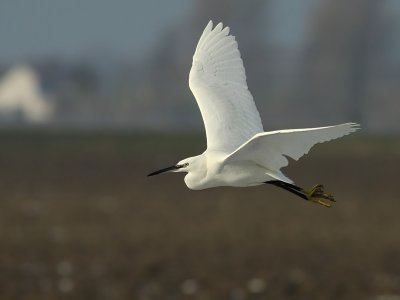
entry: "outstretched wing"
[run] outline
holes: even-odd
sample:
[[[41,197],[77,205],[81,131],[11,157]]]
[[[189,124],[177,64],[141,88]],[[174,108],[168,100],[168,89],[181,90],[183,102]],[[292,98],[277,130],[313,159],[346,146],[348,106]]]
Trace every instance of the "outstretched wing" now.
[[[226,158],[225,162],[241,160],[250,160],[266,168],[271,171],[278,171],[279,169],[288,165],[288,161],[285,156],[291,157],[292,159],[297,160],[308,152],[313,145],[335,139],[351,133],[359,129],[359,125],[354,123],[339,124],[341,125],[315,128],[299,129],[291,129],[260,133],[256,135],[240,147]]]
[[[213,24],[211,20],[206,27],[198,43],[194,56],[189,78],[189,86],[197,101],[205,126],[207,138],[207,149],[231,152],[256,134],[263,131],[261,120],[251,94],[248,89],[242,60],[234,36],[229,35],[229,27],[224,27],[221,22],[213,29]]]

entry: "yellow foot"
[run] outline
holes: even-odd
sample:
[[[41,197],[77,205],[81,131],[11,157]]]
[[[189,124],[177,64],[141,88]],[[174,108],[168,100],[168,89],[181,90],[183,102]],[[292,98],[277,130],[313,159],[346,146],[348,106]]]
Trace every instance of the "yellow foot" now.
[[[326,207],[330,207],[333,205],[323,200],[328,200],[332,202],[336,202],[333,196],[333,195],[325,193],[321,184],[318,184],[309,190],[305,190],[303,191],[307,197],[309,201],[322,205]]]

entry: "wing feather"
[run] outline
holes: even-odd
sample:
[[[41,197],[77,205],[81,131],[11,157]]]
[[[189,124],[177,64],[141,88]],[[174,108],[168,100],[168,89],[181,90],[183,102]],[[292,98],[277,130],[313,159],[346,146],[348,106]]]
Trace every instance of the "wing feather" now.
[[[288,160],[286,156],[296,160],[308,153],[315,144],[324,142],[344,136],[353,132],[359,129],[359,125],[354,123],[339,124],[341,125],[314,128],[281,130],[261,133],[257,134],[251,139],[240,147],[226,158],[225,162],[240,160],[250,160],[266,168],[271,171],[276,171],[288,165]]]
[[[223,151],[230,153],[256,134],[263,131],[261,120],[251,94],[247,87],[245,71],[236,40],[229,32],[229,27],[224,27],[221,22],[214,28],[211,20],[204,30],[196,48],[189,77],[189,86],[195,97],[200,109],[205,126],[207,138],[207,149]]]

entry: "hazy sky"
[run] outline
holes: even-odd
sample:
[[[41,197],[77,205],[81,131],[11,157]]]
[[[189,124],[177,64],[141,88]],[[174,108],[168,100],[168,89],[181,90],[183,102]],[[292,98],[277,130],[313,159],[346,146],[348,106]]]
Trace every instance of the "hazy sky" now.
[[[139,58],[142,54],[153,46],[167,28],[175,24],[181,23],[183,18],[190,14],[195,0],[113,0],[31,0],[0,0],[0,63],[6,63],[22,61],[33,57],[56,56],[73,59],[93,52],[94,48],[118,56]],[[300,1],[284,0],[270,1],[274,6],[274,14],[267,17],[274,19],[269,24],[271,28],[269,36],[273,43],[296,44],[304,37],[304,17],[307,11],[321,0],[304,0]]]
[[[50,56],[58,56],[72,59],[87,55],[95,50],[117,56],[138,58],[153,46],[163,33],[174,24],[180,24],[183,18],[192,13],[195,0],[84,0],[0,0],[0,64],[23,61],[30,58]],[[284,0],[274,0],[270,2],[273,13],[265,16],[269,19],[269,32],[268,36],[272,43],[290,47],[294,47],[303,40],[306,27],[305,23],[311,10],[322,0],[304,0],[300,1]]]
[[[49,56],[59,56],[72,59],[87,55],[97,50],[101,53],[105,52],[117,56],[137,58],[154,46],[162,34],[173,25],[182,23],[182,19],[194,12],[193,7],[195,0],[45,0],[0,0],[0,64],[18,62],[31,58]],[[263,38],[268,37],[273,44],[289,47],[295,47],[305,39],[308,31],[308,23],[314,11],[325,0],[269,0],[272,13],[266,13],[268,32]],[[391,9],[400,8],[399,0],[385,0],[386,6]]]
[[[170,0],[166,1],[152,0],[67,0],[37,0],[33,1],[17,0],[0,0],[0,63],[22,60],[26,58],[48,55],[59,55],[72,58],[80,55],[85,49],[90,50],[95,47],[101,47],[118,55],[127,55],[138,56],[154,43],[167,25],[177,22],[192,6],[194,0]]]

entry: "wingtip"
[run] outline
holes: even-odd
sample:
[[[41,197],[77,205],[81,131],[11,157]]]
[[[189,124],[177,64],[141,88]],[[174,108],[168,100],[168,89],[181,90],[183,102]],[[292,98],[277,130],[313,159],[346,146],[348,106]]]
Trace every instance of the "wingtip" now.
[[[347,131],[347,133],[345,135],[356,132],[357,131],[361,129],[361,125],[357,123],[351,122],[347,123],[345,123],[344,122],[343,127],[344,125]]]
[[[218,22],[216,26],[214,28],[213,24],[214,24],[213,20],[209,20],[208,24],[207,24],[206,28],[213,30],[219,30],[217,31],[227,30],[229,33],[229,29],[230,30],[228,26],[227,25],[224,29],[224,25],[223,22]]]
[[[361,125],[359,123],[355,123],[351,122],[353,123],[348,123],[353,130],[354,128],[354,131],[361,129]]]
[[[216,30],[221,31],[223,27],[223,23],[221,22],[220,22],[215,26],[214,30]]]
[[[343,123],[339,125],[336,126],[340,126],[350,128],[356,130],[361,129],[361,125],[358,123],[353,122],[349,122],[347,123]]]

